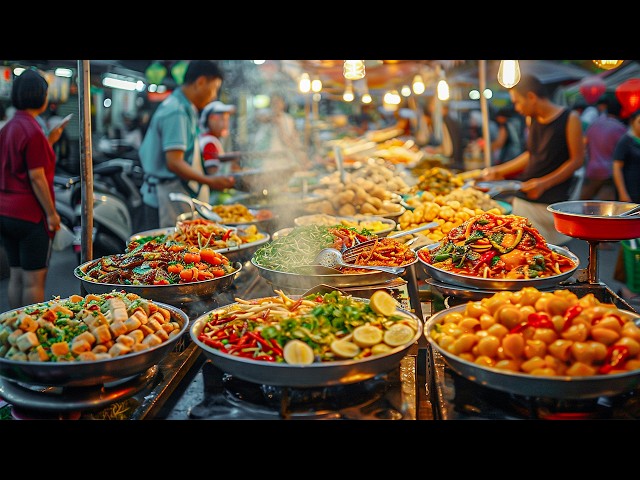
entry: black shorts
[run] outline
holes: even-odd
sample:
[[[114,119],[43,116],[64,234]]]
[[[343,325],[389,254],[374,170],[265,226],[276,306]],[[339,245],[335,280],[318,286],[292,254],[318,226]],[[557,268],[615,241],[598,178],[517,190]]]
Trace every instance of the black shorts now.
[[[38,223],[34,223],[9,217],[0,216],[0,243],[6,250],[8,261],[10,267],[18,267],[30,271],[48,268],[51,254],[53,241],[49,236],[48,230],[44,221]]]

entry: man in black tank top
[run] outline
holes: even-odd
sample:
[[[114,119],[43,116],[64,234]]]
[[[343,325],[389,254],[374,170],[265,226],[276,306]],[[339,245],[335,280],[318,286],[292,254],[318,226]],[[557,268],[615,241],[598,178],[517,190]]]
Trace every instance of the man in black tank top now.
[[[548,204],[569,200],[571,194],[574,172],[584,164],[584,148],[582,127],[579,115],[574,111],[554,103],[550,99],[546,86],[535,76],[524,74],[518,84],[509,90],[511,99],[517,112],[528,118],[529,122],[526,150],[521,154],[508,162],[490,167],[483,171],[483,180],[494,180],[517,175],[517,179],[522,181],[521,190],[513,199],[513,214],[527,217],[549,243],[559,245],[567,243],[571,238],[556,232],[553,222],[553,214],[545,209]]]

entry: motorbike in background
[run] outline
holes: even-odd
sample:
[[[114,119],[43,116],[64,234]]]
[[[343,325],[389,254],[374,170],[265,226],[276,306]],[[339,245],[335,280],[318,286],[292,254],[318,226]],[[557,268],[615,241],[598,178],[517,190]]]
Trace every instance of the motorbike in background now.
[[[124,252],[128,241],[133,232],[133,214],[142,204],[138,183],[142,177],[141,168],[131,159],[111,159],[94,166],[93,199],[93,257],[95,258]],[[82,246],[81,241],[82,202],[81,177],[57,174],[54,178],[54,184],[56,199],[56,208],[61,217],[62,222],[74,232],[75,237],[73,247],[80,260]]]

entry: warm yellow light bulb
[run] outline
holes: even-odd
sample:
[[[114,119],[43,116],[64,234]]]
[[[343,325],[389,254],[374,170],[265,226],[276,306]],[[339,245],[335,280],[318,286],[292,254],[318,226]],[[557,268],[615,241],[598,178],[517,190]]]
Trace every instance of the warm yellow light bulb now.
[[[518,60],[501,60],[497,76],[497,79],[500,84],[501,85],[506,88],[511,88],[517,84],[520,80],[521,76],[519,64]]]
[[[621,65],[624,61],[625,60],[593,60],[594,64],[600,68],[607,70],[613,69],[616,68]]]
[[[444,101],[448,100],[450,97],[450,91],[448,83],[443,79],[442,79],[438,82],[437,87],[437,95],[439,100]]]
[[[299,89],[301,93],[308,93],[311,89],[311,83],[310,78],[308,73],[302,73],[302,74],[299,81]]]
[[[365,67],[364,60],[345,60],[343,66],[343,75],[346,79],[353,80],[357,80],[361,79],[365,77]]]
[[[425,85],[421,75],[417,73],[414,77],[412,87],[414,93],[418,95],[419,95],[425,92]]]

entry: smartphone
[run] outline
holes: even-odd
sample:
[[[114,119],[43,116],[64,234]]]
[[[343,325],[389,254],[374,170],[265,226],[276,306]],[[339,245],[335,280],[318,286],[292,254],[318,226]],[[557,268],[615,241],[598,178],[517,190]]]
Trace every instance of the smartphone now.
[[[60,127],[64,127],[70,120],[73,117],[73,113],[66,115],[57,125],[56,128]]]

